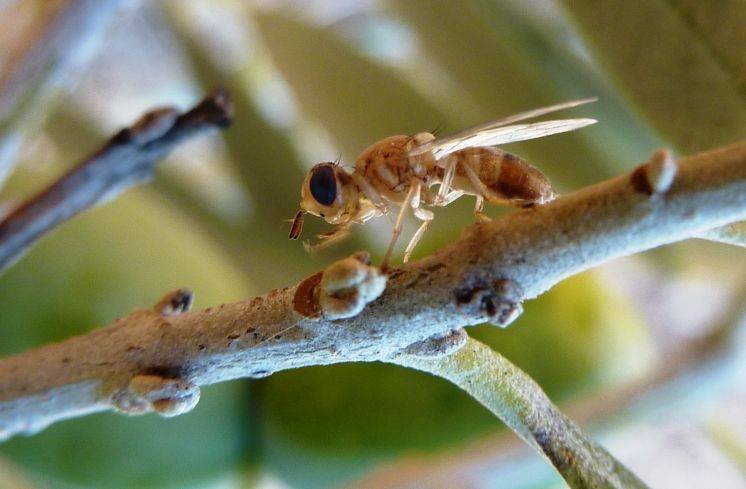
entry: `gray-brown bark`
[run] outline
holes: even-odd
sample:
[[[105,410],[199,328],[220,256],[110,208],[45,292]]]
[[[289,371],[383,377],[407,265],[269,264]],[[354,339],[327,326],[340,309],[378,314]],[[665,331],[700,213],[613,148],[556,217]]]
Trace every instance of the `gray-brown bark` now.
[[[569,194],[550,204],[513,212],[493,221],[469,227],[461,239],[433,255],[390,271],[385,293],[353,318],[339,320],[326,319],[319,304],[320,273],[293,287],[273,291],[261,297],[168,317],[151,310],[137,311],[102,329],[0,361],[0,427],[5,437],[21,432],[34,432],[54,421],[114,407],[127,411],[120,399],[135,396],[160,405],[164,414],[174,414],[196,402],[197,386],[243,377],[261,377],[283,369],[340,362],[393,359],[414,344],[472,324],[508,321],[515,316],[523,300],[533,298],[563,279],[608,260],[698,235],[707,229],[746,219],[746,142],[678,160],[671,185],[660,185],[659,158],[631,173]],[[417,355],[444,354],[437,346],[430,352],[416,347]]]

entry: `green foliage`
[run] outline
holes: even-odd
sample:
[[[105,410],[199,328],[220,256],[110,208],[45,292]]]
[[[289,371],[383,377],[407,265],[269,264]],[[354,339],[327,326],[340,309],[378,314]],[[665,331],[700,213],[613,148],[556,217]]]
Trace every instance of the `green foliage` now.
[[[533,379],[523,372],[504,357],[487,346],[473,339],[469,339],[463,348],[451,355],[434,358],[403,356],[390,360],[395,363],[431,373],[452,382],[469,393],[504,422],[530,446],[549,460],[572,489],[603,488],[643,489],[648,487],[631,472],[612,457],[604,448],[588,437],[553,405]]]
[[[564,46],[547,34],[547,28],[510,7],[508,2],[493,2],[482,0],[468,0],[462,2],[408,0],[394,3],[395,9],[418,33],[428,54],[447,70],[448,75],[457,83],[458,95],[474,103],[480,109],[464,111],[464,105],[447,100],[449,110],[465,117],[469,123],[478,123],[531,108],[576,98],[599,96],[598,102],[581,110],[562,112],[557,118],[591,115],[602,119],[598,125],[578,132],[538,141],[510,145],[509,149],[529,158],[549,174],[555,183],[566,188],[587,184],[618,172],[624,164],[646,156],[657,145],[601,79]],[[619,151],[623,147],[625,159],[619,160]],[[436,99],[443,96],[437,92],[433,94]],[[462,127],[450,127],[455,131]]]
[[[251,291],[244,276],[228,266],[225,258],[210,238],[195,231],[186,217],[146,191],[136,190],[124,195],[114,203],[90,212],[60,227],[0,278],[0,354],[7,355],[69,337],[106,323],[136,308],[150,307],[168,290],[188,284],[195,289],[197,308],[245,297]],[[93,487],[178,487],[217,476],[244,460],[256,449],[256,438],[246,421],[249,392],[246,383],[239,382],[208,388],[195,411],[173,420],[150,415],[134,419],[112,414],[96,415],[58,424],[32,438],[16,438],[0,446],[0,453],[27,468],[53,488],[62,482],[89,485]]]
[[[714,2],[651,0],[573,0],[563,2],[576,21],[594,56],[634,104],[636,109],[668,140],[683,152],[689,153],[733,142],[743,137],[746,132],[746,93],[743,79],[745,32],[743,20],[746,4],[742,0]]]
[[[353,50],[349,44],[327,29],[316,28],[277,13],[261,13],[255,16],[262,36],[274,62],[292,88],[305,114],[319,121],[331,132],[349,164],[365,148],[379,139],[395,134],[411,134],[429,129],[447,119],[445,115],[389,68],[377,65]],[[334,159],[334,155],[326,155],[326,159]]]
[[[162,418],[152,414],[138,417],[127,417],[113,413],[99,414],[55,424],[41,433],[29,438],[17,437],[4,444],[0,452],[25,468],[47,487],[59,487],[64,484],[101,488],[180,488],[213,480],[235,468],[243,460],[256,462],[256,440],[250,431],[246,413],[249,391],[247,382],[233,382],[205,388],[202,399],[193,412],[176,418]]]

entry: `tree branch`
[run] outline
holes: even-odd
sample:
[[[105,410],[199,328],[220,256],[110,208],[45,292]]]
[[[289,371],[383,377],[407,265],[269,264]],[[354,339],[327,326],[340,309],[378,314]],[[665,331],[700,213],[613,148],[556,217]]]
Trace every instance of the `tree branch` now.
[[[77,0],[70,2],[45,2],[36,6],[30,3],[0,6],[0,13],[6,23],[23,23],[23,18],[31,16],[34,20],[33,25],[26,29],[27,34],[0,40],[7,56],[0,68],[0,187],[12,169],[25,134],[34,133],[62,95],[84,71],[89,62],[95,57],[116,20],[121,19],[122,13],[136,8],[139,1],[126,0]]]
[[[564,278],[583,271],[602,262],[694,236],[707,229],[746,219],[746,141],[679,160],[673,180],[662,186],[646,164],[634,172],[575,192],[547,205],[513,212],[489,223],[479,223],[469,228],[461,239],[429,257],[390,271],[384,294],[353,317],[336,321],[326,317],[323,295],[336,293],[355,304],[355,286],[376,283],[374,270],[361,262],[348,292],[336,283],[329,291],[322,287],[324,277],[321,272],[288,289],[274,290],[264,296],[193,312],[164,317],[161,311],[139,310],[104,328],[0,361],[0,429],[4,438],[20,432],[33,433],[58,420],[112,408],[134,413],[152,410],[171,415],[193,405],[202,385],[243,377],[261,377],[283,369],[355,361],[390,361],[406,350],[421,356],[446,354],[442,342],[427,342],[427,338],[460,337],[453,330],[487,321],[504,325],[517,315],[522,301],[539,295]],[[326,270],[339,271],[339,262]]]
[[[648,487],[632,473],[612,457],[605,449],[583,434],[579,427],[560,412],[531,378],[498,353],[476,340],[469,339],[463,348],[451,355],[431,358],[414,355],[402,355],[393,359],[392,363],[431,373],[450,381],[463,389],[497,416],[530,446],[549,460],[571,487],[632,489]]]
[[[151,179],[155,164],[166,156],[181,142],[214,127],[225,127],[229,124],[231,113],[230,101],[227,92],[216,90],[188,112],[181,114],[174,108],[168,107],[154,110],[147,113],[136,123],[113,136],[100,150],[64,175],[45,190],[28,200],[0,221],[0,272],[13,264],[43,235],[73,216],[89,208],[113,198],[129,187]]]

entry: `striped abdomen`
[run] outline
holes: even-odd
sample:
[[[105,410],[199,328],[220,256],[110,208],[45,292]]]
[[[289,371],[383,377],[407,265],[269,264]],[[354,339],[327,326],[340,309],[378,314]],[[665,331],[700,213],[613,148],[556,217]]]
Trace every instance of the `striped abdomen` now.
[[[454,152],[452,156],[458,160],[455,176],[452,187],[473,195],[479,193],[470,180],[463,165],[471,165],[483,183],[493,192],[499,196],[516,201],[517,205],[539,204],[547,202],[554,198],[554,193],[548,179],[536,168],[526,161],[512,154],[490,147],[473,147]]]

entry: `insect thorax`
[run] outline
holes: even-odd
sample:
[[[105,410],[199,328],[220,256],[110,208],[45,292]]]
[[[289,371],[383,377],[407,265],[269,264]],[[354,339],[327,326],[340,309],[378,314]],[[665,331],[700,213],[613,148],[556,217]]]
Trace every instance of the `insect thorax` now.
[[[401,195],[406,193],[411,181],[415,178],[425,181],[433,174],[435,163],[430,153],[411,158],[408,153],[417,144],[412,136],[396,135],[384,139],[372,145],[362,152],[356,161],[355,170],[367,180],[380,193],[392,200],[397,200]]]

